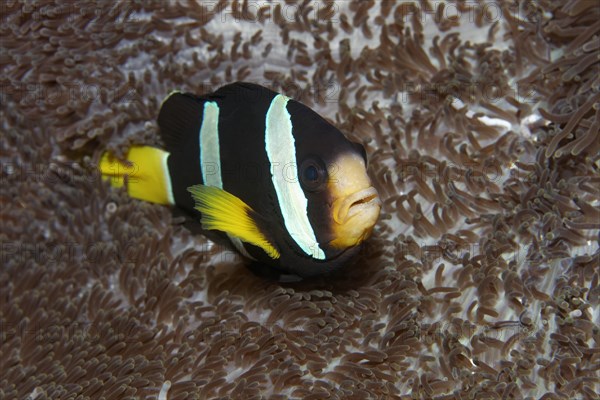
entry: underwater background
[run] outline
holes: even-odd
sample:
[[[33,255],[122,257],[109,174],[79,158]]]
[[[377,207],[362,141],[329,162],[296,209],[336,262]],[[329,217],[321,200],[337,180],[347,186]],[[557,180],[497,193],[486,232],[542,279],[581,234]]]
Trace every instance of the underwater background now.
[[[142,398],[167,399],[218,398],[411,398],[598,399],[600,231],[600,3],[593,0],[543,1],[150,1],[4,1],[0,6],[0,200],[0,399]],[[168,208],[137,201],[101,180],[96,165],[104,149],[122,157],[131,144],[161,145],[156,120],[162,99],[174,88],[202,95],[237,80],[259,83],[305,103],[367,149],[370,175],[383,201],[382,217],[354,265],[329,276],[286,285],[253,275],[236,254],[186,230]]]

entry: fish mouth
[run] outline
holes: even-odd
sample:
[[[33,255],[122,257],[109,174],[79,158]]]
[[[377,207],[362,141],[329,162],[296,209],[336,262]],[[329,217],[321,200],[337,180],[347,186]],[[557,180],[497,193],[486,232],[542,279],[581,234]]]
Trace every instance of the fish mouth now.
[[[349,220],[366,211],[372,210],[376,207],[381,208],[381,202],[379,198],[377,190],[371,186],[371,187],[358,191],[350,195],[336,201],[333,203],[334,211],[333,215],[335,221],[339,224],[343,225],[349,222]]]

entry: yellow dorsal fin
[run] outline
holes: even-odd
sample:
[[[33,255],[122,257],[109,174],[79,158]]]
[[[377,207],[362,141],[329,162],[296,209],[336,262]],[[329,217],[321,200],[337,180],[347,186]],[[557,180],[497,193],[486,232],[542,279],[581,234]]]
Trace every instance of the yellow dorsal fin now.
[[[242,241],[252,244],[261,248],[273,259],[278,259],[280,255],[279,251],[268,241],[253,219],[250,214],[253,210],[245,203],[240,199],[234,195],[216,187],[201,185],[196,185],[188,188],[188,189],[196,203],[195,209],[201,212],[202,215],[201,220],[203,228],[209,230],[219,230],[238,238]]]
[[[167,163],[168,153],[160,149],[148,146],[133,146],[129,151],[126,158],[126,163],[121,162],[111,155],[107,153],[103,153],[99,166],[103,178],[108,179],[113,187],[119,187],[123,186],[124,180],[127,175],[127,188],[128,194],[134,198],[160,204],[174,204],[170,178]]]

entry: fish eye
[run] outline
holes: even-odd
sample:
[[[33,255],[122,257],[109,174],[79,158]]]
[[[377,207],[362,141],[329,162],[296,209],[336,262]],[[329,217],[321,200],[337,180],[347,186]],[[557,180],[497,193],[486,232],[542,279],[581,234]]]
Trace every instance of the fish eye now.
[[[305,181],[310,182],[314,182],[318,180],[318,172],[317,168],[313,165],[309,165],[303,172]]]
[[[299,173],[301,184],[306,190],[313,191],[317,191],[321,189],[326,181],[327,173],[323,162],[315,157],[309,157],[302,162]]]

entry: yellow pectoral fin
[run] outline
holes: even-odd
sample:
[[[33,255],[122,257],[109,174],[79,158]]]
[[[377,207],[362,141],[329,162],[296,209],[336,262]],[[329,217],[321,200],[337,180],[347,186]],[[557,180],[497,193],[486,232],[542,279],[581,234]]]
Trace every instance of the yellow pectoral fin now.
[[[127,190],[130,196],[138,199],[160,204],[174,204],[170,179],[167,163],[168,153],[162,150],[148,146],[134,146],[128,151],[126,164],[119,161],[107,153],[103,153],[99,166],[103,178],[108,179],[113,187],[122,187],[126,176],[128,181]]]
[[[276,259],[280,258],[280,253],[266,238],[253,219],[250,214],[253,210],[239,198],[223,190],[216,187],[201,185],[196,185],[188,188],[188,189],[196,203],[195,209],[201,212],[202,215],[201,220],[203,228],[209,230],[217,230],[222,231],[243,241],[254,245],[263,249],[271,258]]]

